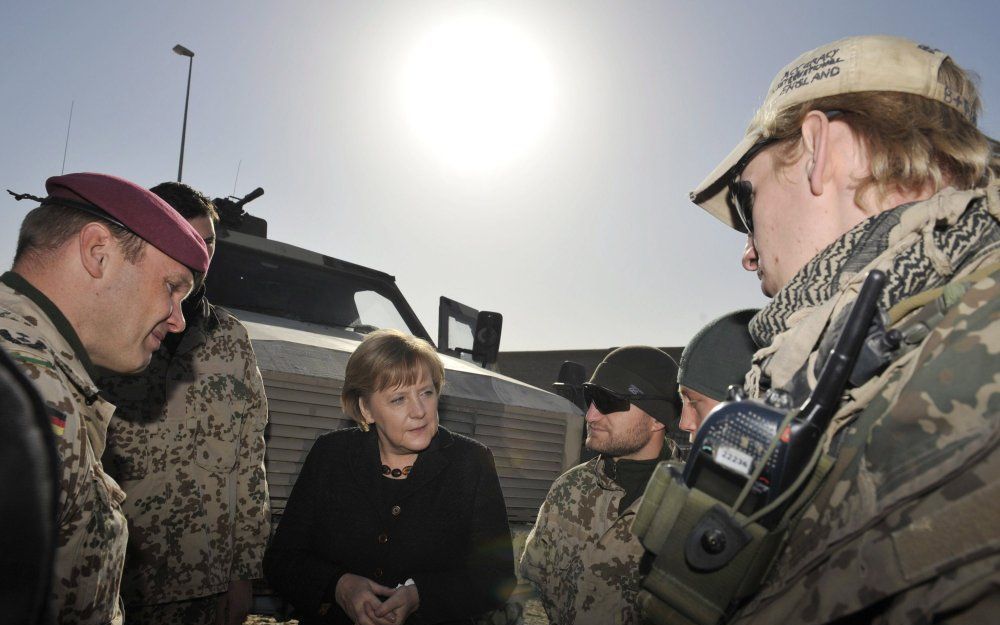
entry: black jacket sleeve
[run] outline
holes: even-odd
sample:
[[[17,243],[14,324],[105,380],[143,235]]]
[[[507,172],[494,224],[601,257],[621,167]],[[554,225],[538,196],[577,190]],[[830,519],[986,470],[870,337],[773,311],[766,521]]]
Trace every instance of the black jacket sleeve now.
[[[263,563],[265,576],[269,584],[299,611],[309,614],[316,614],[323,603],[334,603],[334,587],[345,571],[342,566],[323,557],[317,545],[324,535],[318,514],[327,487],[324,468],[328,464],[327,457],[332,451],[321,437],[310,451],[291,493],[276,532],[265,554]]]
[[[435,623],[469,618],[502,607],[509,597],[515,585],[512,543],[505,503],[492,454],[487,447],[477,445],[470,452],[475,454],[478,476],[471,504],[473,508],[470,537],[463,554],[456,554],[455,567],[447,570],[428,571],[414,574],[413,578],[420,597],[420,606],[416,614],[422,623]]]

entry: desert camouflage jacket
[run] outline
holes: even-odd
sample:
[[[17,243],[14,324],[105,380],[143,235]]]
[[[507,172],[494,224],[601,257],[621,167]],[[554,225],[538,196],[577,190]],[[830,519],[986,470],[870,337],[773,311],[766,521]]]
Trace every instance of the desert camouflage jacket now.
[[[639,563],[645,551],[631,529],[641,497],[620,514],[617,508],[625,490],[609,478],[603,471],[604,456],[598,456],[569,470],[555,481],[540,509],[535,526],[528,537],[519,567],[521,575],[537,587],[551,625],[611,625],[640,623],[637,596],[639,589]]]
[[[101,379],[101,388],[118,407],[109,430],[105,466],[117,478],[128,495],[124,507],[131,533],[122,591],[126,606],[134,604],[146,605],[203,596],[225,591],[230,581],[262,577],[262,556],[269,534],[269,500],[263,460],[267,406],[257,362],[245,328],[230,313],[203,300],[172,356],[165,347],[156,352],[149,367],[138,376],[109,376]]]
[[[76,333],[56,306],[19,275],[9,272],[0,277],[0,342],[36,386],[50,409],[60,466],[58,536],[52,593],[53,609],[58,623],[89,624],[121,623],[119,589],[127,540],[127,531],[120,505],[125,495],[118,486],[102,469],[99,459],[104,449],[106,432],[114,407],[99,397],[93,378],[90,360]]]
[[[868,623],[1000,622],[996,595],[1000,582],[1000,362],[1000,200],[996,187],[960,192],[948,188],[925,202],[899,208],[851,232],[812,261],[790,284],[793,289],[808,283],[834,285],[833,292],[783,316],[770,344],[756,356],[758,377],[794,387],[803,370],[816,370],[842,311],[847,311],[868,268],[884,269],[888,277],[882,305],[893,308],[903,335],[902,353],[880,374],[849,392],[833,421],[829,450],[836,463],[791,534],[764,588],[731,621],[741,623],[830,623],[843,618]],[[922,302],[912,296],[943,286]],[[758,332],[771,323],[766,317],[756,320]]]

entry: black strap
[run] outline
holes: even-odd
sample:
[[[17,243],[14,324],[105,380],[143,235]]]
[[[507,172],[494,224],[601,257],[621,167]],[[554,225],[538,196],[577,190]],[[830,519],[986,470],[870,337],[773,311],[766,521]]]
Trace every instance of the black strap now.
[[[96,205],[86,202],[78,201],[67,198],[49,196],[42,198],[28,193],[18,194],[7,188],[7,192],[17,201],[28,199],[36,201],[44,205],[57,205],[82,211],[111,223],[129,232],[134,232],[133,230],[111,215]]]

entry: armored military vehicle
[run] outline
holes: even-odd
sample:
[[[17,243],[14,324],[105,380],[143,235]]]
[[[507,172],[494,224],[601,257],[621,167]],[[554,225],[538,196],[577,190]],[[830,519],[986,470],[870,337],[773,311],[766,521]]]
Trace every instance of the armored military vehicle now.
[[[389,326],[434,342],[401,293],[392,275],[266,238],[266,222],[244,212],[243,205],[264,192],[257,190],[242,199],[215,199],[223,219],[217,233],[217,249],[207,281],[209,299],[233,312],[247,327],[257,356],[269,403],[266,464],[273,514],[279,519],[302,464],[315,439],[323,433],[352,425],[339,403],[347,359],[368,332]],[[578,462],[583,424],[579,409],[566,399],[487,369],[496,358],[500,332],[500,317],[442,298],[436,345],[446,369],[446,382],[439,404],[440,423],[451,430],[469,436],[489,446],[494,454],[511,521],[532,522],[554,478]]]

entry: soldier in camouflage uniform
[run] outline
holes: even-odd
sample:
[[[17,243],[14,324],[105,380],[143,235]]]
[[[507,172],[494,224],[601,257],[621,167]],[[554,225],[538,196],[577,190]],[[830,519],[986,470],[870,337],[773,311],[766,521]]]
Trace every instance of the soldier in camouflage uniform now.
[[[886,361],[848,389],[831,425],[826,445],[833,467],[794,525],[762,589],[732,616],[732,623],[864,623],[1000,622],[1000,454],[1000,358],[1000,195],[996,181],[1000,168],[994,144],[976,128],[979,94],[965,72],[938,50],[893,37],[856,37],[835,42],[802,55],[778,74],[745,139],[693,194],[693,200],[725,223],[749,234],[743,265],[760,276],[763,291],[774,299],[752,321],[749,329],[760,347],[747,380],[750,393],[758,396],[769,387],[786,389],[797,403],[807,395],[868,270],[881,269],[889,277],[880,302],[887,326],[900,332],[885,343]]]
[[[106,376],[100,380],[101,387],[118,408],[109,427],[105,465],[129,496],[123,506],[131,532],[121,592],[131,623],[184,623],[189,624],[242,623],[252,605],[252,580],[261,577],[263,552],[270,532],[269,503],[264,464],[264,431],[267,421],[267,404],[256,359],[245,327],[228,312],[207,302],[202,284],[183,305],[188,329],[165,342],[141,376]],[[209,198],[181,183],[164,183],[151,189],[184,216],[204,238],[211,256],[214,251],[216,212]]]
[[[598,367],[583,390],[588,404],[586,445],[600,455],[567,471],[554,482],[538,514],[536,523],[527,540],[520,564],[521,575],[536,585],[551,625],[609,625],[638,623],[639,564],[645,550],[630,529],[644,489],[658,461],[671,458],[676,447],[665,436],[666,425],[677,418],[676,364],[666,353],[651,347],[633,346],[613,350]]]
[[[0,276],[0,345],[6,349],[39,390],[48,407],[59,457],[58,534],[51,609],[59,623],[79,625],[123,622],[118,591],[128,537],[120,505],[125,494],[102,469],[100,459],[114,406],[101,398],[94,382],[95,366],[123,372],[143,368],[168,332],[179,332],[185,327],[179,303],[192,289],[194,273],[207,270],[208,256],[202,239],[173,209],[144,189],[122,179],[98,174],[71,174],[47,180],[48,197],[24,218],[12,270]]]

